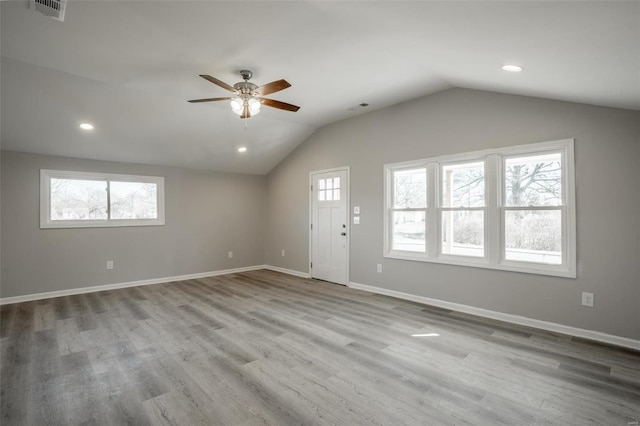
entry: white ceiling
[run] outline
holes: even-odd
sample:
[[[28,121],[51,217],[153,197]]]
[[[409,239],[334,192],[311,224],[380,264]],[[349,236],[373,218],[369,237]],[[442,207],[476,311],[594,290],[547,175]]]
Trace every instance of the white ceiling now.
[[[29,10],[27,1],[1,3],[1,77],[2,149],[86,158],[265,174],[319,126],[453,87],[462,87],[640,110],[640,2],[540,2],[314,1],[256,2],[234,1],[98,1],[68,2],[64,23]],[[225,102],[189,105],[188,99],[225,96],[229,93],[197,76],[206,73],[230,84],[241,81],[238,71],[246,67],[254,72],[253,82],[259,85],[284,77],[293,86],[269,97],[302,106],[297,113],[267,108],[248,120],[240,120]],[[524,66],[523,73],[509,74],[499,68],[507,62]],[[93,122],[97,129],[90,134],[76,128],[83,121]],[[247,146],[249,151],[240,155],[238,146]],[[368,108],[357,107],[362,101],[371,104]]]

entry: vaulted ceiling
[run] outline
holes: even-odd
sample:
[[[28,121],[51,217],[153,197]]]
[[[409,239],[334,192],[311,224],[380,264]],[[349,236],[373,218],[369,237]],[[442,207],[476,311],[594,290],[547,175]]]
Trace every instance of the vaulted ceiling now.
[[[193,1],[69,1],[63,23],[30,10],[28,1],[6,1],[1,3],[1,81],[2,149],[66,156],[259,174],[267,173],[317,128],[336,121],[454,87],[461,87],[631,109],[640,109],[640,2],[551,2],[313,1]],[[225,102],[189,105],[188,99],[223,96],[229,93],[197,76],[206,73],[230,84],[240,81],[240,69],[251,69],[257,85],[284,78],[293,86],[269,97],[302,106],[296,113],[267,108],[249,120],[240,120]],[[519,64],[525,71],[515,74],[500,70],[503,64]],[[93,132],[81,132],[77,126],[85,120],[96,125]],[[239,146],[247,146],[248,152],[237,153]]]

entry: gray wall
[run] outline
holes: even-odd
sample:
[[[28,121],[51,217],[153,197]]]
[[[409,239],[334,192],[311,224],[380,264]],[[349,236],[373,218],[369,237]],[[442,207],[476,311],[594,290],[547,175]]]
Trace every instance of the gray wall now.
[[[1,218],[2,214],[1,204],[2,196],[2,178],[1,180],[2,172],[2,153],[1,149],[0,149],[0,295],[1,297],[2,285],[2,245],[1,243],[2,239],[2,228],[1,224],[2,222]],[[0,148],[1,148],[1,144],[0,142]]]
[[[640,336],[640,112],[629,111],[462,89],[452,89],[438,94],[370,113],[320,129],[267,175],[267,242],[266,259],[268,264],[308,272],[308,177],[310,171],[347,165],[351,167],[351,206],[361,207],[361,225],[351,225],[350,281],[447,301],[636,339]],[[577,235],[578,279],[571,279],[383,258],[383,164],[387,163],[477,150],[561,139],[575,138],[577,194]],[[581,291],[595,292],[595,308],[580,307]],[[376,273],[376,263],[383,263],[383,274]],[[280,249],[286,249],[287,257],[281,257]]]
[[[212,271],[264,264],[265,230],[266,222],[264,218],[266,180],[264,176],[219,173],[166,167],[126,164],[37,155],[3,151],[1,156],[2,198],[1,203],[2,297],[6,297],[116,283]],[[165,177],[166,226],[68,229],[39,229],[39,172],[41,168],[159,176]],[[115,270],[106,270],[106,260],[114,260]],[[232,249],[235,258],[229,260],[227,254]]]
[[[640,336],[640,112],[628,111],[461,89],[451,90],[320,128],[266,177],[44,156],[3,151],[1,157],[1,297],[5,297],[265,264],[306,272],[308,267],[308,177],[310,171],[347,165],[351,167],[351,204],[361,206],[361,225],[351,227],[350,281],[636,339]],[[578,279],[570,279],[382,258],[382,166],[386,163],[482,149],[553,140],[576,138],[578,241]],[[44,168],[165,176],[166,225],[158,227],[67,229],[39,229],[39,169]],[[581,291],[595,292],[595,308],[580,307]],[[115,270],[106,271],[106,260],[115,260]],[[384,264],[384,273],[376,274],[376,263]],[[234,259],[227,259],[228,250],[234,250]]]

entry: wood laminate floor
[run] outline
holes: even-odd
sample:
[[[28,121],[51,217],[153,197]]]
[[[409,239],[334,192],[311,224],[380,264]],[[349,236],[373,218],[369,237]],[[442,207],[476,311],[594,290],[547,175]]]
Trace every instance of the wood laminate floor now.
[[[636,352],[484,319],[318,281],[312,281],[264,270],[218,277],[73,296],[3,306],[0,310],[1,374],[1,425],[144,425],[148,424],[195,425],[367,425],[629,425],[640,420],[640,354]]]

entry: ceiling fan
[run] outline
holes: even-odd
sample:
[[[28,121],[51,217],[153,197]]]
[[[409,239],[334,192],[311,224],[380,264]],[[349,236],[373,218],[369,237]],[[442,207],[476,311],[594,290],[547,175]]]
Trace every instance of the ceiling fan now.
[[[260,108],[262,104],[271,107],[294,112],[298,111],[301,107],[275,100],[262,97],[285,89],[291,86],[287,81],[283,79],[271,82],[262,86],[258,86],[248,81],[252,76],[252,72],[248,70],[243,70],[239,72],[244,80],[231,86],[209,75],[201,75],[199,76],[235,94],[235,96],[189,100],[190,103],[196,103],[229,100],[233,111],[243,119],[256,115],[260,112]]]

